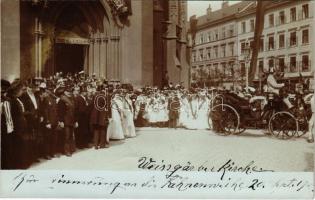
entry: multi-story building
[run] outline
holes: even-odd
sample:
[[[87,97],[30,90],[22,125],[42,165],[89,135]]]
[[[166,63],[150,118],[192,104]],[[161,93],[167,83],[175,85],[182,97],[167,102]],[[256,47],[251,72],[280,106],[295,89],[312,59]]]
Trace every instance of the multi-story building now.
[[[212,12],[209,7],[206,15],[197,18],[197,27],[196,31],[195,44],[192,51],[191,68],[191,83],[198,83],[199,85],[220,86],[230,87],[238,85],[245,86],[245,82],[248,64],[245,59],[244,52],[247,42],[252,47],[254,36],[256,13],[256,1],[245,1],[229,6],[227,2],[222,2],[222,9]],[[264,27],[260,42],[256,73],[254,81],[257,86],[261,86],[263,73],[268,71],[270,67],[275,67],[276,70],[285,73],[283,78],[293,85],[301,75],[306,79],[313,77],[311,65],[312,61],[310,54],[311,52],[312,35],[313,7],[314,2],[310,1],[278,1],[267,4],[264,20]],[[234,35],[228,34],[233,33]]]

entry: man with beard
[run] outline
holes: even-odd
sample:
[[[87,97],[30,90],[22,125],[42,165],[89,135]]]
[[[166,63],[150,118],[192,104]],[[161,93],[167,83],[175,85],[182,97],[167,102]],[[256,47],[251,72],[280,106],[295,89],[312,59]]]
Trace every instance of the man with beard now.
[[[74,129],[78,127],[78,123],[76,119],[75,110],[75,102],[72,94],[73,90],[71,86],[69,85],[68,85],[65,90],[63,96],[62,94],[58,103],[58,121],[60,122],[60,126],[63,128],[64,134],[64,153],[68,156],[72,156],[72,155],[75,151],[75,142]]]

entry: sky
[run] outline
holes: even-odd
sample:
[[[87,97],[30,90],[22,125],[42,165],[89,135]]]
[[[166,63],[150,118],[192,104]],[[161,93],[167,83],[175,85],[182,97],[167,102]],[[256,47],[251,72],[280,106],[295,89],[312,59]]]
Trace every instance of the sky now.
[[[204,1],[196,0],[188,0],[188,19],[189,21],[190,16],[195,15],[198,17],[199,16],[204,15],[206,14],[206,10],[208,7],[210,3],[211,5],[212,11],[213,11],[217,10],[221,8],[222,1],[218,1],[202,0]],[[236,3],[241,1],[229,1],[229,5],[235,4]]]

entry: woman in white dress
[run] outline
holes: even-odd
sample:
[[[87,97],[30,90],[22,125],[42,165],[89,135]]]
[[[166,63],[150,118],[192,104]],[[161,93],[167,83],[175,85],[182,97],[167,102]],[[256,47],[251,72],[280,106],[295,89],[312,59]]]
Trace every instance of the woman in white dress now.
[[[115,94],[113,94],[111,110],[112,110],[112,119],[108,127],[108,134],[107,134],[110,139],[125,139],[124,134],[122,126],[122,100],[119,94],[117,93]]]
[[[188,112],[189,110],[189,115],[188,119],[189,119],[186,123],[186,128],[189,129],[198,129],[197,116],[198,118],[198,96],[195,94],[194,93],[188,101],[189,107]]]
[[[188,123],[189,125],[190,115],[190,110],[189,99],[188,99],[189,97],[185,94],[183,94],[181,98],[181,105],[179,119],[179,124],[182,128],[183,127],[187,128]]]
[[[206,95],[205,91],[204,91],[199,94],[198,103],[198,109],[197,113],[198,113],[197,120],[198,128],[196,129],[202,129],[202,130],[211,128],[210,127],[209,124],[209,111],[210,101]]]
[[[123,106],[122,113],[122,124],[124,135],[124,136],[128,138],[137,136],[136,135],[135,130],[134,120],[133,122],[134,116],[134,111],[132,103],[132,100],[131,100],[129,95],[127,94],[123,94],[122,97],[122,108]]]

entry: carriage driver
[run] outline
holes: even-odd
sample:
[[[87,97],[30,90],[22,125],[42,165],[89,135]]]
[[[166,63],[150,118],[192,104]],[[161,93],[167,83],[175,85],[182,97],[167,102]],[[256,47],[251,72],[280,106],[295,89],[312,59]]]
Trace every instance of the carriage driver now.
[[[275,96],[280,98],[286,105],[289,109],[293,107],[292,103],[289,101],[288,96],[284,96],[280,95],[280,89],[284,87],[286,85],[283,83],[278,84],[274,75],[274,67],[270,67],[269,69],[269,73],[267,79],[267,90],[266,92],[274,94]]]

